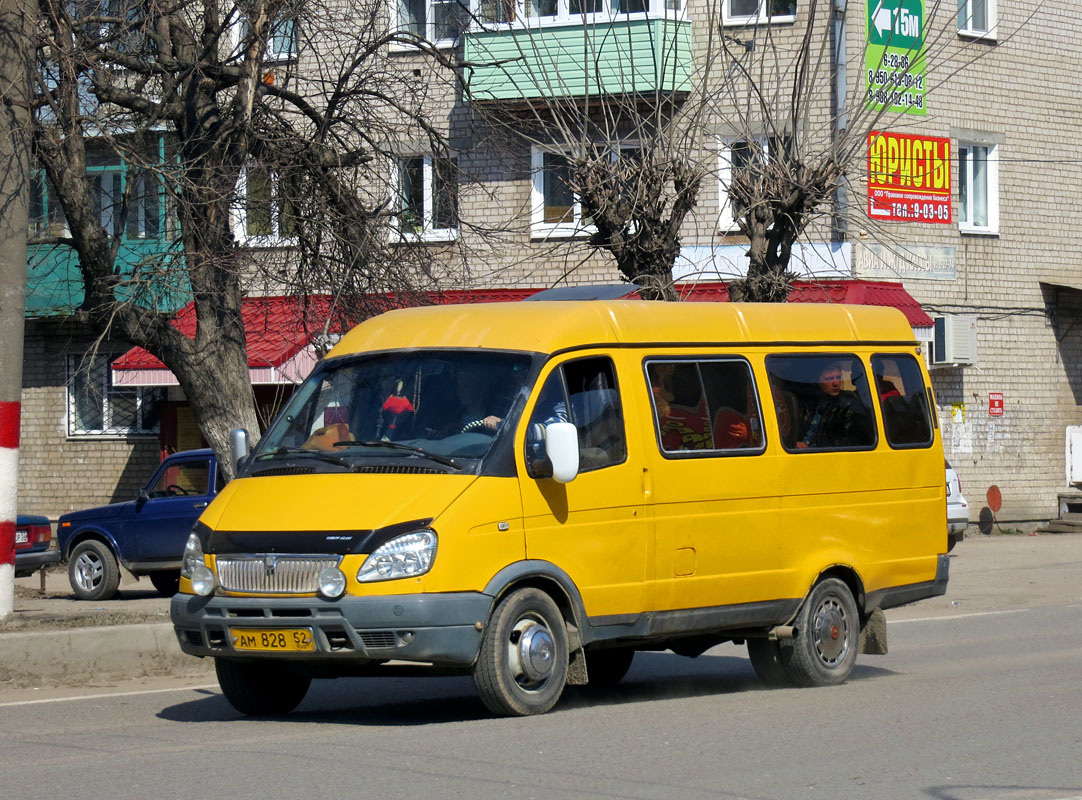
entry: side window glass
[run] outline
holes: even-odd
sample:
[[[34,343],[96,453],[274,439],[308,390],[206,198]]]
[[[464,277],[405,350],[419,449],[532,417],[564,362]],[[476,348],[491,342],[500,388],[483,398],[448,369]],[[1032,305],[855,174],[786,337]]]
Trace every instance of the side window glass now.
[[[885,433],[889,445],[894,448],[923,447],[931,445],[933,436],[928,396],[919,366],[913,357],[905,355],[876,355],[871,360],[874,378],[882,412]]]
[[[210,466],[209,462],[201,461],[174,465],[163,471],[147,495],[152,498],[192,495],[204,495],[208,492]]]
[[[544,429],[553,422],[568,421],[577,426],[580,454],[580,471],[585,472],[620,463],[626,459],[626,443],[621,403],[612,362],[606,358],[588,358],[566,363],[551,374],[544,385],[529,421],[526,440],[528,472],[533,477],[544,475]]]
[[[789,451],[846,450],[873,449],[876,444],[876,432],[871,395],[866,372],[861,360],[853,355],[768,356],[766,363],[783,446]]]
[[[760,411],[750,367],[742,358],[696,361],[681,361],[669,360],[648,362],[646,368],[654,409],[659,445],[664,454],[700,453],[717,455],[717,451],[761,451],[764,443]]]

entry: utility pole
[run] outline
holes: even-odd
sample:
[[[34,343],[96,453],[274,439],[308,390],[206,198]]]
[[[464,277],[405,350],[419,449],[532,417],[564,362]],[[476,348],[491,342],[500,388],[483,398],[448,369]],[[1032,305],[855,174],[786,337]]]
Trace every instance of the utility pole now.
[[[29,190],[29,92],[27,68],[28,49],[26,0],[0,0],[0,622],[11,616],[14,606],[14,543],[17,508],[18,467],[25,303]]]

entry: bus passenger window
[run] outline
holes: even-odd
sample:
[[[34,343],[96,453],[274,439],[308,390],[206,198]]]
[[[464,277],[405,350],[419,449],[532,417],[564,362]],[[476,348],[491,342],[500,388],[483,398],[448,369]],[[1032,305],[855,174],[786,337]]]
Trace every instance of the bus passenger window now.
[[[789,451],[850,450],[873,449],[876,444],[876,431],[870,391],[864,366],[857,356],[845,355],[769,356],[766,362],[784,447]]]
[[[877,355],[872,357],[871,361],[882,412],[884,428],[888,443],[892,448],[925,447],[932,445],[933,437],[927,394],[919,366],[913,357],[905,355]]]
[[[691,360],[661,360],[647,362],[646,368],[654,409],[659,446],[664,454],[720,455],[722,451],[761,451],[763,444],[761,414],[749,364],[742,358]]]

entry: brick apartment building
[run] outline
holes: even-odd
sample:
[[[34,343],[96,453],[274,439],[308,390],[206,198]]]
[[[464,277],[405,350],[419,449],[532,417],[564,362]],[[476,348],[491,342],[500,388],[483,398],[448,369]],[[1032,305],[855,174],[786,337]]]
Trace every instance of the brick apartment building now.
[[[960,475],[976,521],[989,486],[1001,488],[1000,523],[1049,520],[1078,494],[1071,480],[1082,481],[1082,443],[1075,463],[1070,446],[1072,428],[1082,425],[1082,266],[1069,239],[1082,208],[1068,177],[1080,170],[1072,148],[1082,124],[1071,102],[1082,77],[1082,61],[1069,44],[1073,8],[1064,1],[965,0],[934,17],[928,0],[817,3],[810,47],[818,73],[807,92],[808,112],[788,128],[726,109],[729,74],[709,71],[726,46],[748,55],[795,52],[805,32],[812,0],[648,0],[475,0],[468,15],[447,0],[401,0],[390,9],[390,23],[427,38],[441,52],[462,54],[471,64],[463,86],[411,46],[390,46],[387,62],[431,83],[431,116],[444,127],[451,153],[435,155],[421,143],[403,142],[396,173],[401,244],[447,253],[450,289],[465,293],[527,292],[558,284],[613,283],[621,279],[609,255],[589,250],[581,207],[567,183],[569,140],[520,121],[554,113],[558,105],[658,109],[627,98],[654,97],[683,108],[699,103],[705,119],[692,148],[696,162],[709,166],[695,209],[683,224],[675,277],[695,299],[722,299],[725,285],[745,272],[747,243],[737,230],[727,188],[751,152],[764,159],[780,141],[860,142],[844,191],[799,240],[791,267],[823,302],[860,301],[902,306],[929,356],[946,454]],[[92,337],[63,319],[64,306],[78,300],[69,257],[31,253],[19,508],[55,516],[69,509],[130,496],[164,450],[197,446],[199,438],[179,390],[146,363],[134,379],[105,357],[129,351],[121,341],[92,348]],[[271,208],[257,220],[238,217],[238,237],[263,251],[290,249]],[[256,390],[262,406],[272,410],[298,375],[276,375]],[[284,46],[277,69],[304,70],[303,36]],[[169,236],[165,221],[131,238],[134,247],[149,247]],[[780,68],[760,86],[767,95],[791,87],[793,75]],[[59,224],[45,192],[35,211],[38,225]],[[100,381],[99,402],[88,405],[78,391],[86,380]],[[634,144],[634,124],[618,129],[616,150]],[[287,360],[312,344],[300,341]],[[101,169],[121,175],[122,163]]]

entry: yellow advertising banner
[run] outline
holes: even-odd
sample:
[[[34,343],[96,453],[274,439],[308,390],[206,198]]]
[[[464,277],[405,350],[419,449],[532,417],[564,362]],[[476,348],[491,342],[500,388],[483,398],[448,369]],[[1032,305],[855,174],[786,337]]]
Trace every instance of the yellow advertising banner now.
[[[952,223],[951,200],[951,147],[949,138],[873,131],[868,134],[868,214],[870,218],[887,221],[917,222],[947,224]]]

